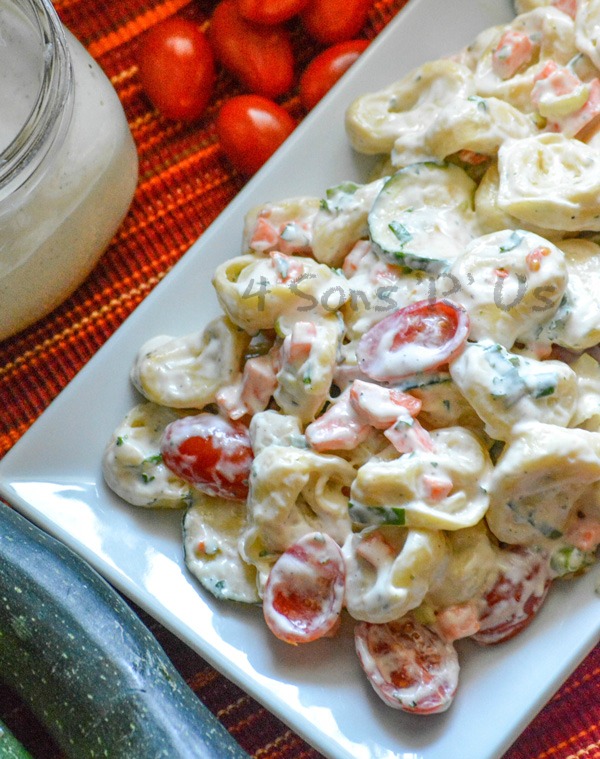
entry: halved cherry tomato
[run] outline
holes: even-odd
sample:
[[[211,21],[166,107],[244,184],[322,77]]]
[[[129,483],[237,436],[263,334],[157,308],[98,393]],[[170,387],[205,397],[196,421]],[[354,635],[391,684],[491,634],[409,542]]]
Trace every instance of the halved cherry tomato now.
[[[393,382],[409,375],[433,369],[452,360],[463,350],[469,332],[470,322],[466,309],[446,299],[436,300],[422,300],[398,310],[378,322],[364,334],[358,344],[357,353],[360,369],[370,378],[378,381]]]
[[[184,18],[171,17],[153,26],[142,38],[137,53],[139,76],[144,90],[156,108],[167,118],[193,122],[202,115],[212,95],[216,76],[213,51],[208,39],[196,24]]]
[[[369,45],[369,41],[362,39],[344,41],[332,46],[323,51],[312,60],[304,71],[300,79],[299,88],[300,99],[304,109],[308,111],[312,109],[333,86]]]
[[[345,575],[345,566],[341,549],[333,539],[324,533],[314,532],[304,536],[286,550],[275,563],[269,574],[263,596],[263,611],[267,625],[278,638],[292,644],[309,642],[334,633],[338,626],[344,597]]]
[[[452,703],[458,684],[459,667],[457,653],[452,643],[445,641],[430,628],[424,626],[409,616],[383,624],[363,622],[355,627],[355,646],[361,664],[374,690],[385,703],[394,708],[418,714],[431,714],[445,711]]]
[[[373,0],[311,0],[300,16],[306,29],[315,40],[323,44],[332,44],[351,39],[357,35],[367,21],[369,10],[373,4]]]
[[[207,494],[234,500],[245,500],[248,494],[248,484],[253,456],[247,427],[241,422],[232,422],[218,415],[209,413],[202,413],[197,415],[183,417],[170,423],[166,428],[161,441],[161,453],[164,464],[176,475]]]
[[[302,11],[306,6],[309,0],[237,0],[237,6],[241,16],[247,20],[255,23],[271,25],[279,24],[289,20]]]
[[[223,151],[238,171],[249,176],[253,174],[260,168],[291,133],[295,129],[296,123],[286,110],[272,100],[256,95],[241,95],[230,98],[223,104],[217,116],[215,124],[218,137]]]
[[[235,0],[222,0],[216,7],[212,15],[209,35],[217,60],[241,82],[251,92],[270,98],[275,98],[287,92],[292,86],[294,79],[294,57],[290,37],[286,28],[282,26],[262,26],[245,20],[240,14]]]
[[[495,644],[510,639],[527,627],[537,613],[545,599],[551,583],[551,572],[548,558],[544,554],[525,547],[515,547],[503,550],[503,557],[506,562],[506,568],[502,570],[493,586],[484,597],[483,610],[480,614],[478,632],[471,637],[480,644]]]

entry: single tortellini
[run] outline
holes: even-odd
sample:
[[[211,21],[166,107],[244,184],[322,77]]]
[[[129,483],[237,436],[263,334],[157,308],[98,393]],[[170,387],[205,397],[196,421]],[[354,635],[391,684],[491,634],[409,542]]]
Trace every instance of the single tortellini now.
[[[243,503],[198,493],[194,504],[186,511],[183,521],[183,539],[185,564],[192,575],[210,592],[218,598],[247,603],[257,603],[259,599],[255,567],[243,561],[238,550],[239,539],[245,522],[245,511]]]
[[[252,255],[243,255],[229,260],[217,267],[213,282],[221,306],[232,322],[253,335],[262,329],[273,329],[281,317],[304,319],[310,314],[326,315],[341,307],[348,297],[347,284],[344,277],[327,266],[305,257],[291,256],[274,251],[270,256],[259,257]]]
[[[230,382],[239,371],[244,353],[248,346],[249,336],[225,317],[218,317],[207,325],[203,331],[182,337],[159,336],[145,343],[137,354],[130,374],[133,385],[149,400],[158,404],[175,408],[201,408],[215,401],[216,394],[220,387]]]
[[[474,203],[476,219],[482,235],[508,229],[525,229],[555,242],[563,238],[565,234],[562,230],[548,229],[542,228],[533,224],[527,224],[522,220],[512,216],[499,206],[498,199],[500,180],[497,159],[490,163],[482,177],[474,196]]]
[[[578,394],[577,377],[574,371],[563,362],[555,360],[540,361],[511,353],[497,343],[490,340],[483,340],[468,345],[460,356],[450,364],[450,374],[466,399],[484,422],[487,434],[493,439],[505,441],[511,437],[513,425],[525,420],[537,420],[565,427],[569,425],[576,410]]]
[[[571,139],[561,134],[545,133],[502,145],[498,154],[499,185],[498,204],[501,209],[520,220],[543,228],[564,230],[574,232],[585,230],[600,231],[600,153],[579,140]]]
[[[266,447],[255,457],[250,478],[250,490],[247,502],[248,523],[242,537],[244,557],[260,565],[262,559],[274,561],[278,555],[304,535],[316,531],[325,532],[341,545],[351,531],[351,524],[348,512],[348,490],[355,475],[355,470],[348,462],[334,455],[319,454],[312,451],[291,446],[270,445]],[[260,552],[256,553],[255,546],[260,546]]]
[[[335,317],[330,317],[307,322],[294,322],[285,336],[280,351],[280,367],[276,375],[277,384],[273,397],[279,407],[284,413],[296,416],[304,423],[312,421],[329,398],[343,326],[340,320]]]
[[[347,110],[345,122],[347,134],[351,144],[358,152],[369,154],[391,153],[396,142],[403,145],[403,154],[406,159],[412,146],[413,154],[408,163],[422,160],[427,157],[423,155],[421,144],[423,135],[442,107],[457,97],[467,97],[475,92],[472,75],[466,66],[452,60],[439,60],[427,63],[412,71],[393,85],[379,91],[358,97]],[[391,156],[395,167],[400,166]]]
[[[505,101],[523,112],[535,112],[535,105],[530,96],[536,77],[549,59],[560,65],[567,65],[577,54],[574,22],[568,15],[553,7],[541,7],[519,15],[510,25],[495,27],[495,35],[485,35],[487,49],[480,56],[475,69],[474,78],[476,93],[484,97],[495,97]],[[516,37],[523,40],[523,55],[514,57],[515,63],[511,64],[511,58],[503,55],[503,48],[507,45],[509,50]]]
[[[496,578],[498,564],[496,547],[486,526],[484,520],[471,527],[446,533],[448,550],[443,572],[439,573],[435,581],[430,587],[425,599],[425,603],[436,608],[443,608],[464,603],[473,599],[479,599],[490,586]]]
[[[556,245],[534,233],[521,230],[504,230],[482,236],[473,241],[450,269],[456,285],[455,291],[451,296],[468,310],[471,325],[470,336],[472,340],[491,339],[510,349],[518,338],[533,334],[554,315],[562,300],[568,277],[564,254]]]
[[[518,110],[508,103],[493,97],[486,98],[472,96],[464,99],[456,98],[441,110],[424,135],[424,142],[430,155],[442,159],[464,150],[487,156],[495,156],[500,146],[508,140],[524,138],[535,133],[537,129],[532,118]],[[400,146],[395,151],[400,154]]]
[[[369,528],[358,533],[349,535],[342,548],[346,566],[345,604],[350,615],[355,619],[375,623],[385,623],[399,618],[419,605],[444,565],[448,553],[444,533],[440,531],[411,529],[400,527],[384,526],[379,528]]]
[[[263,253],[275,250],[289,254],[311,252],[313,239],[313,222],[322,202],[317,198],[300,196],[258,206],[247,212],[244,223],[242,250]]]
[[[385,181],[384,178],[364,184],[346,182],[326,190],[326,197],[321,201],[319,210],[314,217],[312,247],[314,258],[319,262],[334,267],[338,267],[357,241],[368,236],[367,216]]]
[[[432,450],[416,450],[391,460],[371,460],[360,468],[352,485],[350,515],[356,524],[368,525],[387,524],[405,524],[410,527],[438,530],[455,530],[476,524],[484,515],[488,506],[488,486],[492,465],[488,454],[479,439],[469,430],[458,426],[431,431]]]
[[[514,426],[512,436],[499,458],[490,480],[490,503],[486,518],[492,533],[501,541],[512,544],[530,545],[550,548],[561,539],[572,508],[586,487],[600,479],[600,433],[571,428],[564,428],[536,421],[526,421]]]
[[[120,497],[131,505],[150,508],[181,508],[193,502],[195,492],[191,485],[174,475],[165,465],[160,454],[160,443],[165,427],[181,416],[177,411],[148,402],[137,405],[128,413],[112,435],[104,450],[102,461],[103,476],[108,486]]]
[[[551,321],[544,326],[540,337],[574,352],[580,352],[600,343],[600,301],[598,297],[598,282],[600,282],[600,245],[584,238],[571,238],[558,243],[564,254],[568,273],[568,282],[561,305]]]

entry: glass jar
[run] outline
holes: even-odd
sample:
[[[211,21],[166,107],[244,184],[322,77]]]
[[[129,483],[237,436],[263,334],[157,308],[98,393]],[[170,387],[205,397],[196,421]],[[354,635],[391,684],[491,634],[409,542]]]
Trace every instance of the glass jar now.
[[[26,327],[54,309],[84,280],[108,245],[129,208],[136,186],[138,173],[137,152],[120,102],[107,77],[79,42],[62,25],[49,0],[0,0],[0,341]]]

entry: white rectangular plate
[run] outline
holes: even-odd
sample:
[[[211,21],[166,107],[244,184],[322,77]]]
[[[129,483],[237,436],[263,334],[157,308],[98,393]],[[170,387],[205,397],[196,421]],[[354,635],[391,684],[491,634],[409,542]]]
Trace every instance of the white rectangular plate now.
[[[447,714],[422,719],[387,708],[371,690],[354,655],[351,628],[342,629],[342,639],[320,641],[309,646],[292,647],[276,640],[266,629],[259,609],[218,602],[202,591],[183,566],[180,513],[147,512],[123,505],[103,484],[100,459],[105,442],[127,411],[138,401],[128,382],[129,367],[141,343],[156,334],[185,334],[201,327],[219,311],[209,278],[218,262],[239,254],[244,212],[258,203],[303,194],[320,196],[326,188],[345,180],[366,178],[366,163],[351,152],[344,135],[344,109],[355,96],[387,85],[420,63],[457,51],[485,27],[511,19],[510,0],[413,0],[372,45],[344,79],[305,120],[271,161],[253,178],[183,259],[80,373],[0,463],[0,494],[28,517],[77,551],[112,583],[327,756],[336,759],[440,759],[492,759],[501,755],[595,643],[599,633],[600,601],[594,592],[597,572],[555,591],[532,626],[514,641],[487,650],[461,644],[461,683],[457,699]]]

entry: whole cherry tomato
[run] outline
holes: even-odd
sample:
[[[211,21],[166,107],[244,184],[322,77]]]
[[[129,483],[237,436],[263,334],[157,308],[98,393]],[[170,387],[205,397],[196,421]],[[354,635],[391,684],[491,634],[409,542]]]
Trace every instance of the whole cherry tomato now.
[[[285,109],[270,99],[257,95],[241,95],[230,98],[223,104],[217,116],[215,124],[221,147],[228,158],[238,171],[249,176],[258,170],[293,131],[296,125],[294,120]]]
[[[300,16],[306,29],[315,40],[323,44],[332,44],[351,39],[356,36],[366,23],[373,0],[311,0]]]
[[[444,640],[433,630],[421,624],[411,617],[407,616],[384,624],[361,622],[355,627],[355,646],[361,665],[375,691],[385,703],[394,708],[418,714],[431,714],[445,711],[451,704],[458,685],[459,667],[457,653],[452,644]]]
[[[233,500],[245,500],[248,494],[248,485],[253,456],[247,427],[242,422],[232,422],[218,415],[209,413],[202,413],[197,415],[182,417],[167,425],[161,441],[161,453],[164,464],[176,475],[205,493]]]
[[[290,37],[286,28],[282,26],[263,26],[246,21],[240,14],[235,0],[222,0],[216,7],[212,16],[209,35],[217,60],[251,92],[275,99],[289,90],[294,82],[294,57]]]
[[[360,369],[369,377],[377,381],[393,382],[411,374],[430,370],[450,361],[462,351],[469,333],[470,323],[466,310],[461,306],[447,299],[419,301],[399,309],[385,317],[364,333],[359,342],[357,352]]]
[[[144,90],[156,108],[167,118],[192,122],[202,115],[212,95],[216,76],[213,51],[208,39],[196,24],[184,18],[171,17],[155,25],[142,37],[137,54],[139,76]]]
[[[274,25],[282,23],[290,19],[301,12],[306,6],[309,0],[237,0],[237,6],[241,16],[247,20],[252,22],[261,24]]]
[[[304,71],[300,79],[299,90],[300,97],[303,107],[308,111],[312,109],[357,59],[369,44],[368,40],[359,39],[345,41],[332,46],[323,51],[312,60]]]
[[[265,587],[263,599],[263,610],[266,624],[278,638],[292,644],[309,642],[334,633],[337,629],[343,604],[345,580],[345,567],[342,552],[337,543],[325,533],[315,532],[302,537],[282,554],[271,569]]]
[[[547,556],[528,547],[515,546],[504,550],[502,556],[505,566],[500,572],[492,588],[488,591],[483,600],[483,608],[479,619],[480,626],[478,632],[471,637],[480,644],[491,645],[510,639],[527,627],[543,604],[551,583],[550,565]]]

